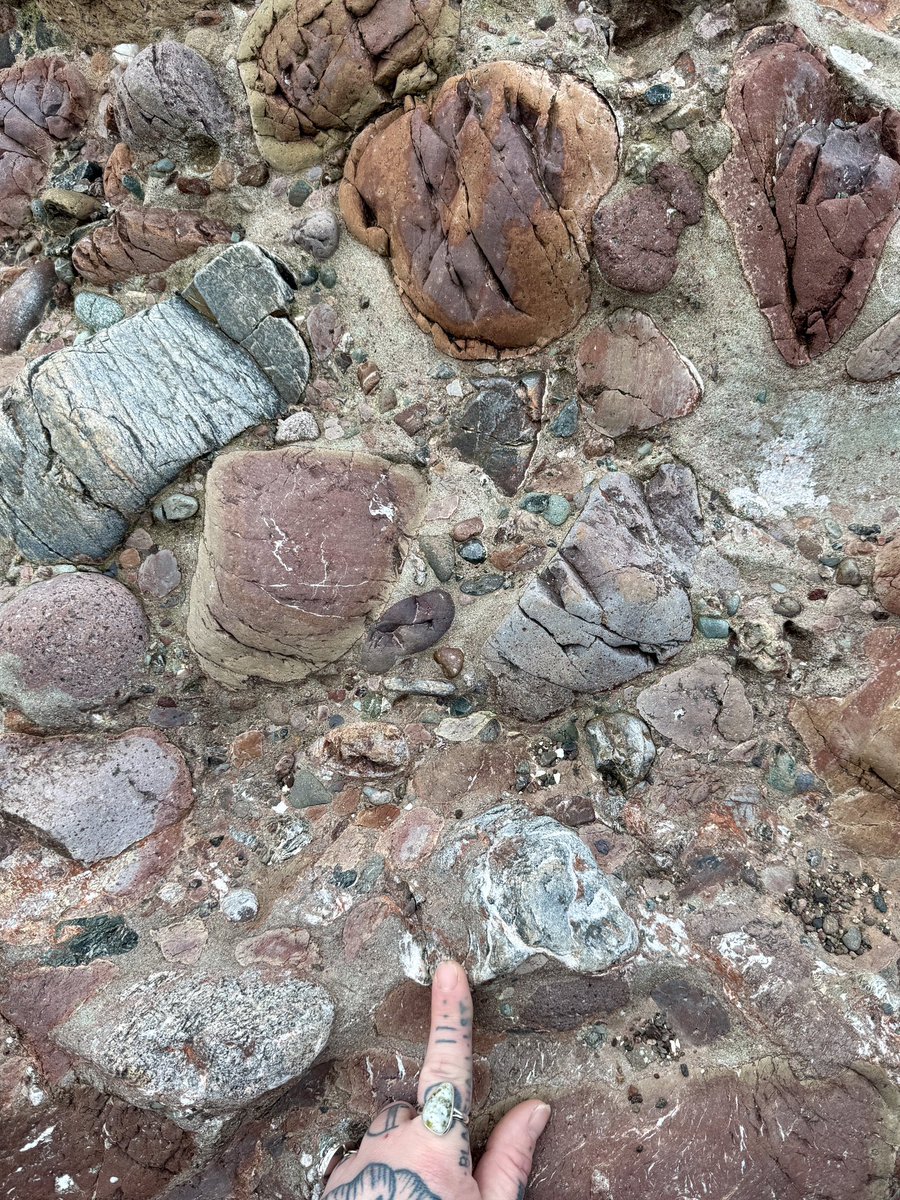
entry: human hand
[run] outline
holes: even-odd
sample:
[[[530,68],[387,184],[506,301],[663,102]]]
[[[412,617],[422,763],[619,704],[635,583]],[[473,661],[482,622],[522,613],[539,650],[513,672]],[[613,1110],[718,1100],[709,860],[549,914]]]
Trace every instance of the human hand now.
[[[344,1158],[329,1177],[323,1200],[523,1200],[536,1143],[550,1116],[550,1106],[535,1099],[516,1105],[497,1125],[474,1172],[467,1125],[456,1118],[443,1136],[429,1130],[411,1104],[393,1103],[380,1110],[355,1154]],[[417,1091],[420,1106],[446,1081],[455,1092],[454,1108],[468,1115],[472,1099],[472,1000],[465,973],[456,962],[441,962],[433,981],[430,1035]]]

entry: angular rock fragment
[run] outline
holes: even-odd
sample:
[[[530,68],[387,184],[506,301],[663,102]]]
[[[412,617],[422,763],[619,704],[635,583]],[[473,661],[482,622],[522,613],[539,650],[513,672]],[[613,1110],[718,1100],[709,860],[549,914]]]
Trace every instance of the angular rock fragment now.
[[[877,549],[873,574],[873,589],[878,600],[885,610],[894,615],[900,615],[900,535],[896,535]]]
[[[231,229],[221,221],[194,213],[173,210],[135,207],[119,209],[109,224],[102,226],[78,241],[73,250],[72,265],[82,277],[95,284],[106,284],[128,280],[137,275],[146,275],[164,272],[174,263],[191,256],[204,246],[231,242]]]
[[[300,0],[263,0],[246,27],[238,51],[239,68],[247,94],[253,126],[262,155],[278,170],[294,172],[316,162],[345,143],[372,118],[407,95],[427,91],[449,65],[460,25],[459,5],[453,0],[324,0],[313,7]]]
[[[244,429],[281,413],[284,404],[253,360],[179,298],[173,298],[100,332],[86,345],[62,350],[27,367],[6,394],[0,416],[0,532],[13,539],[25,555],[40,560],[102,559],[123,539],[129,524],[155,494],[193,460],[227,443]]]
[[[776,347],[790,365],[799,366],[832,348],[852,324],[863,304],[889,234],[900,212],[900,112],[859,108],[842,90],[823,52],[811,44],[802,31],[791,25],[772,25],[752,30],[741,44],[728,90],[724,113],[735,134],[732,152],[710,181],[710,189],[732,230],[744,273],[764,316],[769,322]]]
[[[407,768],[411,760],[409,747],[400,727],[382,722],[354,722],[337,727],[313,746],[312,752],[331,771],[344,778],[358,780],[376,780],[392,777]]]
[[[208,475],[205,527],[191,593],[188,635],[206,673],[233,687],[251,675],[275,681],[299,680],[341,656],[363,635],[366,618],[382,604],[394,583],[401,536],[412,526],[419,506],[417,479],[412,472],[365,454],[326,452],[295,445],[268,452],[242,452],[219,457]]]
[[[131,174],[134,168],[134,157],[126,142],[118,142],[110,154],[104,166],[103,177],[103,191],[108,204],[114,207],[119,207],[136,198],[123,184],[123,178]]]
[[[615,786],[624,789],[628,788],[646,777],[655,759],[656,750],[648,727],[638,718],[628,713],[618,712],[591,719],[585,726],[585,732],[596,767],[602,776]]]
[[[142,1106],[160,1109],[185,1128],[192,1127],[200,1116],[226,1118],[241,1112],[267,1095],[301,1078],[328,1042],[334,1007],[323,987],[289,976],[269,978],[251,970],[237,975],[214,977],[158,972],[136,981],[112,984],[79,1008],[53,1036],[106,1091]]]
[[[887,787],[900,794],[900,639],[895,635],[872,639],[873,671],[861,685],[843,698],[822,697],[799,700],[791,707],[791,720],[811,752],[813,769],[837,790],[857,786],[873,791],[882,791]]]
[[[83,126],[89,106],[89,91],[83,78],[75,67],[56,57],[34,57],[0,71],[0,238],[12,237],[26,222],[30,214],[30,203],[42,186],[51,160],[59,144],[73,137]]]
[[[111,740],[83,737],[41,738],[11,734],[0,737],[0,814],[21,822],[77,861],[88,865],[116,856],[144,838],[177,822],[192,805],[191,778],[182,754],[159,733],[149,729],[135,729]]]
[[[646,294],[658,292],[670,282],[678,266],[678,245],[684,229],[699,222],[703,213],[703,195],[690,172],[675,164],[661,163],[652,168],[645,184],[598,208],[593,220],[594,254],[602,276],[615,287]]]
[[[600,431],[612,438],[654,427],[664,421],[684,416],[693,410],[703,394],[703,384],[695,367],[658,328],[648,314],[625,307],[614,313],[606,322],[589,333],[579,344],[577,356],[578,393],[592,404],[595,423]]]
[[[684,750],[699,752],[724,749],[729,745],[747,740],[753,733],[754,713],[742,686],[725,660],[709,657],[673,672],[640,693],[637,704],[641,715],[656,731]]]
[[[534,955],[545,955],[562,963],[571,970],[591,975],[602,971],[637,948],[635,925],[622,909],[607,880],[576,833],[548,817],[535,817],[524,807],[505,803],[454,829],[452,839],[437,850],[427,869],[426,902],[421,912],[442,941],[465,964],[472,982],[478,985],[507,974]]]
[[[25,270],[0,296],[0,353],[11,353],[19,349],[27,336],[39,323],[57,280],[52,263],[48,259],[43,259]]]
[[[851,378],[866,382],[876,382],[888,379],[900,373],[900,313],[897,313],[866,338],[848,358],[845,365],[846,372]]]
[[[144,658],[148,640],[147,621],[130,590],[102,574],[65,573],[30,586],[0,608],[0,696],[37,724],[51,726],[85,723],[84,714],[124,700]]]
[[[544,373],[534,372],[517,380],[494,378],[474,381],[480,390],[460,418],[450,439],[450,445],[457,449],[464,460],[478,464],[505,495],[512,496],[522,484],[532,458],[540,425],[541,405],[545,384]]]
[[[361,664],[364,670],[380,674],[386,672],[403,657],[421,652],[436,644],[450,628],[455,614],[455,607],[451,596],[441,588],[426,593],[407,597],[388,608],[369,629],[361,653]]]
[[[527,720],[539,720],[571,703],[578,694],[599,694],[650,670],[674,656],[691,637],[692,620],[685,573],[700,541],[699,503],[693,476],[686,468],[664,467],[644,488],[624,473],[610,474],[597,486],[549,565],[527,585],[516,607],[489,639],[484,651],[500,705]]]
[[[115,118],[120,137],[135,150],[170,154],[180,149],[185,152],[207,143],[225,143],[233,125],[233,114],[207,60],[194,50],[179,42],[163,41],[146,47],[131,60],[117,85],[114,104]]]
[[[515,63],[493,62],[452,78],[427,103],[380,117],[354,141],[340,188],[341,209],[349,232],[374,250],[391,258],[395,279],[406,306],[443,352],[462,358],[498,358],[540,347],[571,329],[586,310],[591,289],[587,271],[589,222],[597,203],[613,183],[617,168],[618,139],[613,114],[605,101],[587,86],[564,74],[557,84],[543,71]]]
[[[310,360],[304,341],[287,315],[295,295],[296,281],[287,265],[255,244],[245,241],[229,247],[197,271],[184,297],[250,354],[267,374],[281,397],[287,404],[295,404],[302,398],[309,376]]]

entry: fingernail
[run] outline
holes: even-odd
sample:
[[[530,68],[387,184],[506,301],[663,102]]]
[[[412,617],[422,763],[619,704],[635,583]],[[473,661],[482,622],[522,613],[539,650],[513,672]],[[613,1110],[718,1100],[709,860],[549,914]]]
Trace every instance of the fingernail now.
[[[551,1111],[550,1106],[545,1103],[540,1103],[532,1112],[529,1118],[528,1123],[529,1132],[536,1138],[539,1137],[546,1127],[550,1117]]]
[[[434,984],[437,989],[443,991],[451,991],[458,985],[460,968],[454,961],[444,961],[438,967],[434,976]]]

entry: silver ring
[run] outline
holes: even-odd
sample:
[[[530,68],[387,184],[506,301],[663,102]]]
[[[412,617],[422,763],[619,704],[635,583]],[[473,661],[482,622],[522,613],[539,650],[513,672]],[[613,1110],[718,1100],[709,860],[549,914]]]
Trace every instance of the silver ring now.
[[[454,1122],[458,1120],[464,1125],[468,1124],[469,1117],[455,1106],[457,1089],[451,1082],[445,1081],[433,1086],[422,1105],[417,1110],[425,1128],[438,1136],[443,1136],[450,1130]]]

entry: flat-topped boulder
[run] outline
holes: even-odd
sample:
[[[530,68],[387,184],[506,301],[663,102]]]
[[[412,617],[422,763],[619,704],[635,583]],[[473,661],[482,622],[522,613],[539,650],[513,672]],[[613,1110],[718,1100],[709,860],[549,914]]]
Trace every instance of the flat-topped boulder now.
[[[415,523],[419,505],[419,485],[414,472],[367,454],[321,451],[291,444],[279,450],[238,452],[219,457],[208,474],[206,518],[191,595],[188,635],[206,673],[233,687],[252,676],[277,681],[300,680],[346,653],[363,634],[367,618],[379,612],[395,580],[401,540]]]

